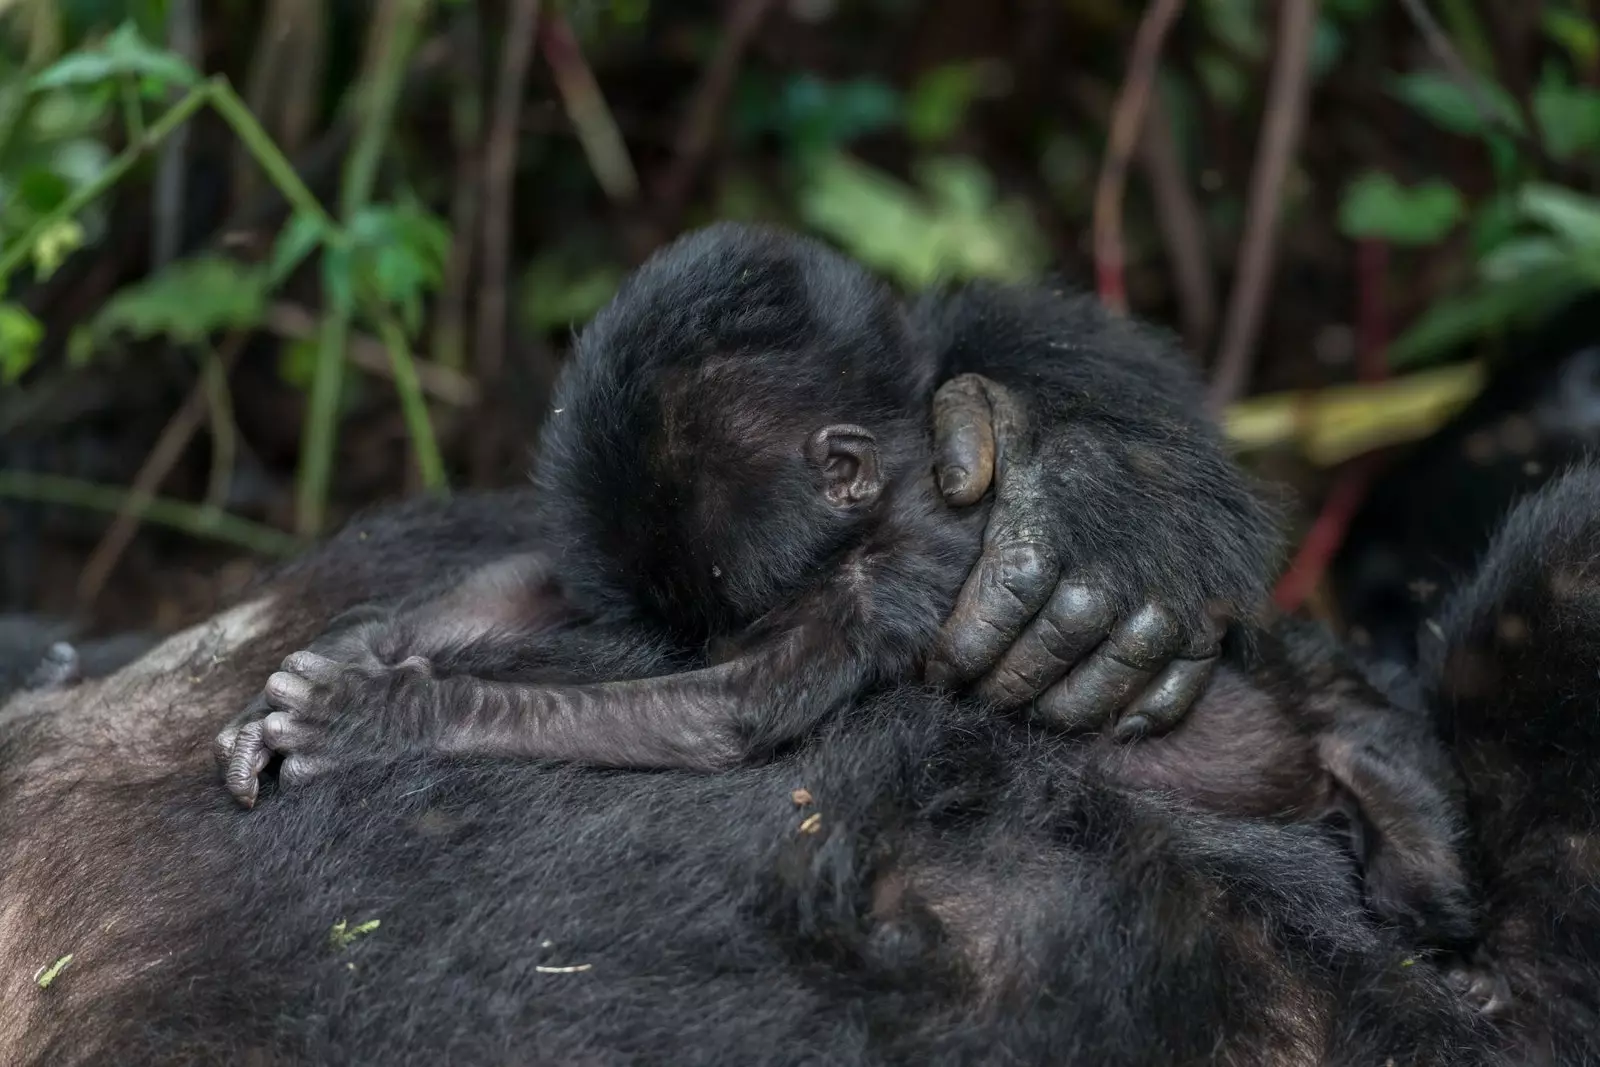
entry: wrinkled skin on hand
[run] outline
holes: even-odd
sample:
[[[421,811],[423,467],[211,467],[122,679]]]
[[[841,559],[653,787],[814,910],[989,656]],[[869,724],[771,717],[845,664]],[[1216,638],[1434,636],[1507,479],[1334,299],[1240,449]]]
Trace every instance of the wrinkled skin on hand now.
[[[953,686],[973,686],[979,696],[1005,709],[1031,704],[1037,718],[1067,730],[1097,729],[1114,722],[1113,735],[1124,739],[1167,730],[1181,719],[1205,687],[1218,659],[1221,641],[1235,609],[1217,600],[1196,611],[1163,598],[1161,589],[1132,588],[1114,550],[1102,559],[1071,559],[1054,531],[1065,523],[1081,529],[1086,518],[1080,514],[1064,520],[1064,509],[1072,509],[1070,472],[1083,454],[1096,451],[1092,441],[1040,434],[1031,422],[1025,401],[1005,386],[976,374],[962,374],[940,388],[934,402],[935,469],[943,495],[952,506],[971,506],[993,487],[996,496],[981,557],[964,586],[928,665],[929,680]],[[1096,540],[1121,538],[1121,552],[1139,551],[1137,518],[1114,514],[1098,516]],[[1140,493],[1139,479],[1162,477],[1160,461],[1132,471],[1127,490]],[[1206,537],[1229,535],[1225,527],[1195,529],[1192,552],[1207,553]]]
[[[278,778],[286,787],[301,783],[344,764],[350,755],[369,756],[384,749],[396,754],[427,739],[428,728],[439,718],[427,713],[439,705],[442,684],[426,659],[413,655],[397,661],[399,644],[386,640],[398,631],[376,625],[381,613],[373,612],[371,619],[355,612],[307,649],[291,654],[267,681],[260,695],[216,737],[212,750],[230,793],[248,809],[258,797],[260,774],[275,756],[283,756]]]

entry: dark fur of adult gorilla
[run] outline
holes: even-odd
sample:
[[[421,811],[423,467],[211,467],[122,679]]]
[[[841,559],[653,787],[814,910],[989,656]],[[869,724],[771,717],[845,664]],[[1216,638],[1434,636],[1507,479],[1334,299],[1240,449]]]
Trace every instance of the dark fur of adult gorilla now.
[[[278,656],[313,637],[309,620],[427,580],[441,560],[466,563],[525,544],[529,533],[503,495],[408,507],[353,526],[217,624],[178,637],[106,682],[10,705],[4,722],[0,894],[0,1059],[14,1064],[391,1063],[1386,1063],[1493,1063],[1494,1034],[1406,943],[1370,920],[1345,852],[1317,829],[1211,816],[1103,780],[1079,745],[911,688],[887,693],[792,758],[712,777],[426,758],[357,765],[244,812],[217,786],[206,747],[216,707],[238,706]],[[336,946],[329,931],[377,919],[378,927]],[[71,961],[41,990],[35,973],[70,953]],[[573,663],[578,672],[625,672],[626,664]]]
[[[545,531],[530,493],[512,493],[404,508],[358,523],[211,624],[178,636],[105,681],[35,693],[0,709],[0,1060],[9,1063],[414,1062],[1067,1063],[1496,1063],[1496,1035],[1403,936],[1371,919],[1357,865],[1325,829],[1207,813],[1117,781],[1102,746],[1064,739],[916,686],[886,688],[793,755],[719,776],[635,773],[428,755],[354,764],[243,814],[215,784],[207,744],[223,713],[244,703],[287,651],[307,646],[339,612],[427,589],[442,571],[460,572],[540,543]],[[633,648],[606,641],[560,645],[545,666],[569,680],[632,678],[656,668]],[[1045,303],[1055,317],[1034,339],[1088,345],[1125,335],[1080,302]],[[978,339],[1002,336],[1014,296],[976,292],[963,303]],[[1154,477],[1167,456],[1139,454]]]
[[[1517,1042],[1520,1063],[1585,1064],[1600,1062],[1600,467],[1590,463],[1574,468],[1518,505],[1496,533],[1474,577],[1448,600],[1423,647],[1425,690],[1466,782],[1477,847],[1476,861],[1487,909],[1478,956],[1486,982],[1493,982],[1503,1002],[1504,1025]]]

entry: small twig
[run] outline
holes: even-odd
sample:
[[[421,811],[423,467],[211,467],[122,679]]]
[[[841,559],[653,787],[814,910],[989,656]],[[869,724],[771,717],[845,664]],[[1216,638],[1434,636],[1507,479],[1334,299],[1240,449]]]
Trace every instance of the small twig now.
[[[1129,59],[1127,73],[1112,110],[1105,154],[1096,187],[1093,211],[1093,240],[1097,290],[1107,306],[1119,315],[1127,312],[1123,271],[1124,254],[1121,231],[1121,211],[1128,164],[1139,139],[1164,40],[1183,9],[1185,0],[1153,0],[1142,16]]]
[[[728,11],[717,50],[700,78],[673,144],[675,157],[660,185],[659,196],[662,215],[669,227],[681,210],[715,137],[720,117],[725,110],[744,54],[773,5],[773,0],[735,0]]]
[[[1273,593],[1276,605],[1285,612],[1295,611],[1315,590],[1330,567],[1383,462],[1382,452],[1362,454],[1342,467],[1322,504],[1321,510]],[[1389,377],[1384,353],[1388,342],[1386,299],[1387,243],[1369,238],[1358,245],[1357,276],[1357,377],[1366,382],[1379,382]]]
[[[189,128],[187,124],[176,129],[163,146],[157,168],[153,198],[153,216],[152,265],[156,270],[177,258],[182,244]],[[201,66],[195,6],[196,0],[173,0],[167,11],[168,48],[197,69]]]
[[[1213,410],[1219,410],[1243,394],[1251,373],[1255,347],[1268,294],[1284,185],[1303,125],[1310,87],[1310,51],[1318,8],[1318,0],[1284,0],[1280,6],[1275,61],[1268,90],[1262,131],[1252,174],[1236,278],[1227,309],[1210,397]]]
[[[151,497],[137,501],[133,508],[141,521],[176,529],[198,537],[235,545],[255,553],[276,556],[291,556],[303,546],[300,540],[280,530],[201,506],[166,498]],[[0,471],[0,497],[44,502],[117,513],[128,507],[129,492],[119,487],[107,486],[64,477],[20,471]]]
[[[541,15],[540,46],[566,110],[593,172],[608,197],[615,203],[630,203],[638,197],[639,181],[624,140],[596,79],[581,51],[575,33],[564,14],[546,9]]]
[[[475,364],[480,388],[489,396],[497,388],[503,364],[507,310],[507,280],[512,221],[511,199],[518,128],[529,63],[539,27],[539,0],[516,0],[512,5],[492,101],[488,138],[484,155],[481,255],[482,268],[475,341]],[[498,435],[489,430],[476,436],[472,460],[472,479],[480,484],[490,478],[498,451]]]
[[[467,306],[479,234],[477,223],[481,196],[483,104],[479,73],[482,53],[479,13],[474,5],[461,5],[451,18],[451,131],[456,161],[450,212],[453,241],[437,303],[431,346],[433,364],[459,371],[465,369]]]
[[[1174,276],[1185,337],[1190,351],[1198,356],[1209,343],[1216,319],[1217,297],[1205,222],[1188,183],[1172,126],[1158,93],[1151,97],[1140,147],[1140,159],[1148,180],[1158,222]]]
[[[320,94],[326,49],[326,19],[322,0],[271,0],[252,40],[254,48],[245,83],[244,99],[286,153],[296,153],[310,130]],[[239,204],[255,196],[254,178],[241,157],[235,159],[233,178],[233,201]]]
[[[1299,607],[1320,581],[1343,539],[1350,523],[1364,498],[1381,459],[1381,453],[1370,453],[1353,459],[1339,474],[1325,499],[1323,507],[1275,589],[1273,598],[1280,611],[1289,612]]]
[[[124,496],[124,505],[92,551],[80,573],[75,595],[79,606],[86,609],[94,603],[137,532],[143,513],[139,510],[141,503],[151,500],[177,462],[205,419],[207,408],[207,390],[205,381],[196,383],[186,398],[164,427]],[[246,338],[245,333],[232,334],[215,357],[224,375],[232,365]]]
[[[207,343],[201,353],[201,384],[206,394],[208,419],[212,441],[212,456],[206,498],[206,504],[219,510],[226,506],[237,450],[237,432],[228,378],[229,367],[224,364],[219,353]]]
[[[475,381],[459,372],[432,362],[413,362],[420,387],[432,398],[455,407],[470,408],[479,402],[480,391]],[[278,301],[267,308],[264,324],[267,329],[286,339],[305,341],[316,337],[319,329],[317,317],[303,306]],[[347,352],[348,361],[359,370],[393,382],[393,370],[388,352],[380,341],[364,333],[352,331]]]
[[[117,89],[122,111],[126,141],[129,145],[142,141],[145,135],[145,125],[137,87],[129,76],[117,77]]]
[[[1472,105],[1486,125],[1501,129],[1523,143],[1529,142],[1503,115],[1496,111],[1492,101],[1485,92],[1481,80],[1468,66],[1428,7],[1424,0],[1401,0],[1401,4],[1431,53],[1466,93]]]

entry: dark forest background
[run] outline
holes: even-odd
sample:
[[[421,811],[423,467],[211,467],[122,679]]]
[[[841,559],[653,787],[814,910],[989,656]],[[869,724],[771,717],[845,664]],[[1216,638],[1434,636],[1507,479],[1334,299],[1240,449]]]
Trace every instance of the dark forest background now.
[[[954,277],[1063,278],[1180,334],[1204,368],[1239,453],[1285,492],[1297,553],[1279,602],[1331,617],[1324,573],[1378,470],[1537,356],[1552,314],[1600,286],[1600,21],[1593,3],[1475,0],[679,0],[369,0],[0,0],[0,608],[77,616],[99,629],[174,626],[207,611],[259,567],[363,506],[410,493],[509,483],[523,474],[568,339],[631,267],[672,234],[717,218],[769,219],[821,235],[909,290]],[[1520,456],[1514,425],[1501,420],[1490,452]],[[1593,342],[1583,318],[1557,356]]]

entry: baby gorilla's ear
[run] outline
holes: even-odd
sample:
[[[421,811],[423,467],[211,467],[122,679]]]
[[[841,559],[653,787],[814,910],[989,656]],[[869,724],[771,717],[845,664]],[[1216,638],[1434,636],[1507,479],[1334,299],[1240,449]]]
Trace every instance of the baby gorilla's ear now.
[[[850,424],[824,426],[809,437],[805,447],[806,458],[820,477],[824,496],[832,506],[842,508],[875,502],[883,490],[883,477],[874,435],[862,426]]]

